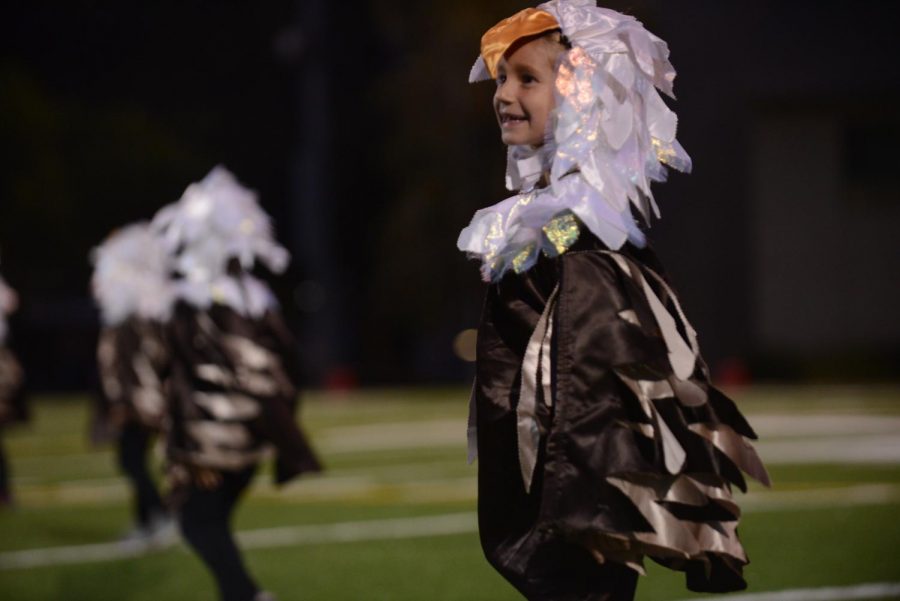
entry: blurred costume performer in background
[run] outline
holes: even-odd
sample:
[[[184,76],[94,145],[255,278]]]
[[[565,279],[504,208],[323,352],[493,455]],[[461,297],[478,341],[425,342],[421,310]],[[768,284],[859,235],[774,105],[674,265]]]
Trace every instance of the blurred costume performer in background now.
[[[212,571],[224,601],[268,600],[247,572],[229,529],[232,512],[241,494],[250,483],[259,462],[273,447],[276,455],[275,478],[281,484],[303,473],[319,471],[319,464],[294,418],[298,392],[291,374],[293,338],[281,318],[277,303],[268,286],[248,273],[257,261],[276,273],[284,271],[289,259],[288,252],[273,239],[270,220],[257,203],[255,194],[240,185],[228,171],[217,166],[205,179],[188,187],[180,201],[161,209],[153,224],[172,255],[177,276],[178,303],[168,332],[172,354],[170,429],[167,442],[170,475],[181,528],[185,538]]]
[[[742,471],[767,484],[767,473],[749,441],[756,436],[733,402],[710,384],[694,332],[637,219],[647,222],[657,210],[649,183],[666,179],[666,165],[687,172],[692,163],[675,138],[677,121],[656,90],[670,95],[675,74],[666,44],[631,17],[595,6],[591,0],[556,0],[516,14],[487,31],[469,81],[496,79],[494,105],[508,151],[507,187],[516,195],[477,213],[459,237],[459,248],[482,261],[482,275],[489,285],[478,336],[477,367],[470,421],[470,457],[479,456],[479,518],[481,543],[489,562],[529,599],[632,599],[645,556],[687,574],[687,587],[701,592],[743,589],[742,568],[748,561],[736,532],[739,512],[730,487],[746,488]]]
[[[19,307],[19,298],[15,291],[0,276],[0,435],[4,427],[12,423],[25,421],[28,417],[27,409],[25,405],[25,375],[19,362],[7,345],[9,331],[8,316]],[[3,441],[0,437],[0,507],[12,504],[13,500],[10,485],[9,464],[3,449]]]
[[[163,428],[166,411],[165,372],[168,360],[164,326],[171,316],[174,298],[168,255],[147,223],[138,223],[113,232],[92,254],[95,267],[92,279],[92,292],[100,309],[102,327],[99,337],[97,353],[100,384],[100,393],[92,431],[93,442],[100,443],[115,439],[119,466],[128,478],[133,492],[136,526],[126,537],[126,542],[162,542],[174,533],[174,526],[148,469],[148,450],[155,434]]]
[[[24,390],[24,373],[18,361],[7,345],[8,331],[8,316],[16,310],[18,305],[18,297],[14,290],[8,286],[2,277],[0,277],[0,436],[5,426],[17,422],[25,421],[27,417]],[[8,464],[0,437],[0,506],[11,505],[13,501],[10,485],[10,476]]]

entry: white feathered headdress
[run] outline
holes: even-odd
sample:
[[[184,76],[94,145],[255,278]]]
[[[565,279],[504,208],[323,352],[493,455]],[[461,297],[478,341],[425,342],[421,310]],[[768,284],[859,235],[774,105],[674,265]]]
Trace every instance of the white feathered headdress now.
[[[94,271],[91,282],[93,294],[100,308],[102,322],[107,325],[115,325],[133,316],[159,321],[166,321],[170,316],[174,298],[174,290],[171,279],[171,260],[160,240],[145,221],[116,230],[99,246],[92,253]]]
[[[256,193],[242,186],[227,169],[218,165],[201,181],[188,186],[180,200],[161,209],[154,218],[152,226],[159,234],[165,247],[173,257],[173,267],[183,278],[178,284],[178,297],[204,309],[214,302],[228,305],[244,314],[259,315],[276,302],[265,284],[247,275],[242,276],[240,284],[228,274],[228,263],[235,258],[245,270],[250,270],[259,261],[274,273],[282,273],[290,260],[289,252],[274,239],[271,219],[258,204]]]
[[[666,165],[688,173],[692,161],[676,139],[677,118],[661,98],[658,89],[671,97],[675,73],[666,43],[646,30],[636,18],[596,6],[593,0],[554,0],[515,15],[493,27],[482,40],[482,52],[470,74],[470,81],[490,79],[499,58],[515,40],[509,33],[523,37],[558,28],[571,45],[558,64],[555,86],[557,104],[549,123],[548,141],[543,148],[509,147],[507,188],[520,194],[477,212],[470,225],[460,233],[458,248],[483,260],[484,279],[496,282],[509,268],[519,273],[532,267],[541,251],[552,257],[565,251],[578,237],[576,217],[610,249],[617,250],[628,241],[642,247],[646,242],[629,209],[633,205],[649,223],[650,215],[660,215],[649,184],[666,179]],[[549,173],[549,187],[534,189],[544,173]]]

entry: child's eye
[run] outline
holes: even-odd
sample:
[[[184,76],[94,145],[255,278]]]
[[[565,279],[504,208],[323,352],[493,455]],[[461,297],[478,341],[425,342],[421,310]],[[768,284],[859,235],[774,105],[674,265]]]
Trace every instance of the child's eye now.
[[[500,85],[506,82],[507,76],[504,74],[498,74],[496,81],[497,85]]]
[[[521,81],[525,84],[533,83],[537,81],[536,78],[529,74],[523,74],[521,77]]]

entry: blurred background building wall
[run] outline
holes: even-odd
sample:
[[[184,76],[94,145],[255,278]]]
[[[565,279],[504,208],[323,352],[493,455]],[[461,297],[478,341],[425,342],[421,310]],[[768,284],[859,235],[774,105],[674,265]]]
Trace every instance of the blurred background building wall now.
[[[900,279],[897,275],[897,229],[900,224],[900,208],[893,176],[892,141],[900,131],[900,111],[895,103],[887,108],[851,102],[838,102],[822,106],[812,101],[808,105],[771,108],[759,115],[754,135],[754,271],[755,341],[760,350],[817,356],[867,349],[890,349],[900,337],[900,321],[895,314],[900,296]]]

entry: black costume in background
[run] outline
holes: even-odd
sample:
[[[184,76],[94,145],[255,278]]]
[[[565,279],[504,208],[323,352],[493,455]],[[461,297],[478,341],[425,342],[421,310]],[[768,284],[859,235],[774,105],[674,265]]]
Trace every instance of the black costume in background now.
[[[24,383],[24,373],[14,354],[5,346],[0,346],[0,436],[5,427],[14,423],[26,421],[28,416],[25,400]],[[2,439],[0,437],[0,506],[12,503],[12,494],[10,486],[10,472],[3,446]]]
[[[707,370],[699,358],[688,386],[675,382],[664,342],[642,288],[626,275],[606,247],[582,226],[580,238],[566,253],[552,259],[542,256],[534,267],[522,274],[510,273],[489,287],[478,334],[476,383],[474,393],[477,427],[480,537],[488,561],[530,600],[632,600],[638,574],[625,564],[639,565],[643,554],[687,574],[688,588],[699,591],[726,591],[745,588],[741,569],[746,560],[734,529],[739,512],[730,498],[730,484],[745,490],[741,469],[766,482],[765,472],[755,455],[742,454],[743,437],[756,437],[732,401],[709,384]],[[530,338],[556,286],[551,345],[552,406],[537,400],[540,443],[531,493],[524,489],[517,450],[517,416],[523,360]],[[650,271],[666,277],[652,251],[627,245],[616,255],[641,272],[672,315],[678,315],[668,294]],[[687,455],[677,475],[666,469],[662,429],[667,426]],[[653,395],[645,406],[629,383],[668,379],[677,394],[662,398]],[[723,534],[726,543],[697,546],[682,535],[685,531]],[[664,508],[653,518],[640,509]],[[683,338],[686,326],[683,321],[677,325]]]
[[[259,461],[275,448],[275,481],[283,483],[303,473],[319,471],[320,465],[294,418],[297,401],[297,390],[289,370],[292,338],[277,312],[268,311],[261,319],[248,318],[223,305],[214,305],[206,312],[180,302],[170,323],[170,345],[172,349],[170,427],[167,442],[167,450],[174,489],[173,494],[183,535],[214,574],[223,600],[248,601],[259,590],[246,570],[229,529],[233,509]],[[203,486],[198,472],[217,472],[222,480],[215,486]]]
[[[93,443],[115,441],[118,464],[129,480],[132,490],[138,526],[143,529],[152,527],[154,520],[162,520],[167,513],[156,485],[148,469],[148,453],[153,437],[162,429],[166,406],[165,391],[163,383],[168,357],[163,326],[155,322],[132,317],[118,325],[105,327],[100,333],[97,355],[101,387],[92,432]]]

